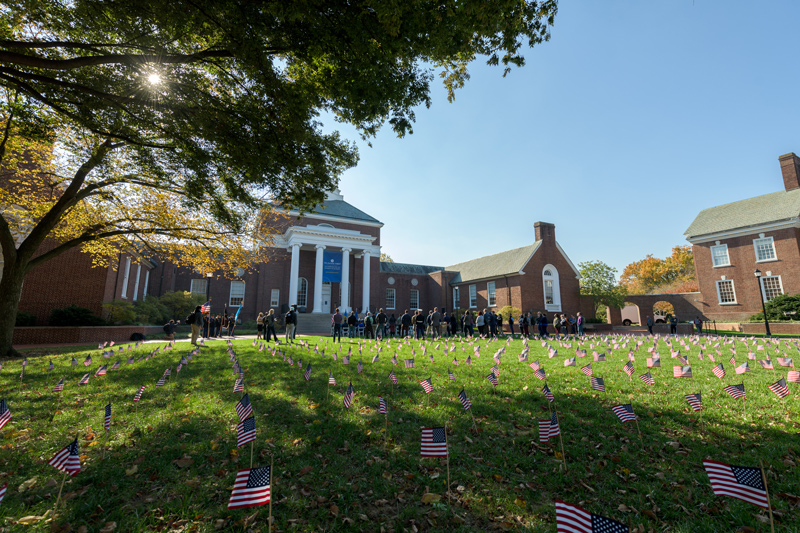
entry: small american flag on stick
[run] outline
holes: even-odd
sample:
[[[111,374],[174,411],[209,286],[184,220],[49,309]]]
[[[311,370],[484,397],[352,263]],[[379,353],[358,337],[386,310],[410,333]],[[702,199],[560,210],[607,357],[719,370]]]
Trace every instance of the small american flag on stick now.
[[[308,363],[307,367],[304,373],[304,377],[306,381],[309,381],[311,376],[311,365],[312,364]]]
[[[545,396],[548,400],[549,402],[553,403],[554,401],[554,396],[547,384],[545,384],[542,389],[542,391]]]
[[[782,399],[789,394],[789,390],[785,379],[781,378],[781,379],[767,387],[780,398]]]
[[[350,408],[354,395],[354,390],[352,384],[353,383],[350,383],[347,390],[346,390],[343,401],[345,408]]]
[[[456,376],[452,373],[450,369],[448,367],[448,376],[450,380],[455,381],[456,381]]]
[[[540,443],[547,443],[550,439],[560,435],[560,430],[556,412],[553,412],[551,418],[547,420],[539,420],[539,439]]]
[[[107,432],[110,428],[112,414],[111,411],[111,405],[110,403],[105,406],[104,415],[104,428]]]
[[[673,366],[673,377],[692,377],[691,366]]]
[[[445,457],[448,455],[446,435],[444,427],[435,427],[431,428],[423,428],[421,438],[421,457]]]
[[[81,379],[79,382],[79,385],[87,385],[91,376],[91,374],[90,373],[86,373]]]
[[[767,495],[760,468],[731,465],[716,461],[704,460],[703,464],[709,477],[714,495],[730,496],[764,508],[768,508]]]
[[[655,382],[650,372],[648,372],[644,374],[639,376],[640,381],[641,380],[645,383],[650,385],[654,385],[656,383]]]
[[[592,363],[590,363],[585,366],[581,367],[581,371],[587,376],[591,376],[593,374],[593,370],[591,364]]]
[[[256,439],[256,429],[254,416],[250,416],[237,425],[237,447],[240,447]]]
[[[237,378],[234,387],[233,392],[235,393],[239,393],[244,391],[244,389],[243,378]]]
[[[702,400],[701,393],[697,393],[693,394],[689,394],[684,396],[687,401],[693,410],[694,411],[699,411],[703,410]]]
[[[633,411],[632,404],[624,404],[612,407],[612,411],[619,417],[620,421],[624,423],[629,421],[633,421],[637,420],[637,418]]]
[[[604,380],[601,378],[595,377],[591,377],[591,383],[592,389],[597,390],[601,392],[605,392]]]
[[[629,527],[615,520],[591,513],[577,506],[558,500],[555,501],[556,511],[557,529],[559,533],[629,533]]]
[[[776,359],[779,365],[783,367],[794,367],[792,358],[782,358],[778,357]]]
[[[545,380],[546,378],[546,374],[544,369],[542,367],[534,371],[534,376],[541,380]]]
[[[386,400],[382,397],[379,396],[379,414],[383,414],[387,417],[387,404]]]
[[[63,391],[64,385],[64,379],[63,376],[52,390],[54,392],[58,392]]]
[[[490,373],[486,378],[492,385],[496,387],[498,385],[498,381],[497,378],[494,373]]]
[[[0,430],[4,427],[12,417],[12,416],[5,400],[0,398]]]
[[[769,370],[775,369],[771,360],[759,360],[758,363],[765,369],[771,369]]]
[[[623,369],[626,374],[630,376],[634,373],[634,367],[633,362],[629,361],[624,365]]]
[[[81,467],[79,457],[79,447],[77,437],[73,442],[68,445],[55,454],[48,464],[54,467],[60,471],[68,473],[72,477],[76,476],[80,471]]]
[[[424,390],[426,394],[427,394],[431,393],[432,389],[432,382],[430,377],[426,379],[421,381],[420,380],[420,384]]]
[[[332,374],[333,373],[329,373],[329,377],[328,384],[331,385],[336,385],[336,380]]]
[[[414,359],[412,358],[410,359],[405,359],[404,362],[405,368],[414,368]]]
[[[747,362],[745,362],[741,365],[736,367],[735,370],[736,374],[743,374],[747,372],[750,372],[751,370]]]
[[[84,360],[83,365],[88,367],[89,366],[92,364],[92,359],[90,355],[87,355],[86,359]]]
[[[462,389],[458,396],[465,410],[466,410],[470,409],[472,404],[471,403],[466,394],[464,389]]]
[[[661,367],[661,363],[660,358],[647,358],[646,361],[646,366],[649,368],[657,367]]]
[[[239,417],[240,421],[242,421],[249,417],[253,415],[253,410],[250,402],[248,394],[244,394],[240,401],[236,404],[235,408],[236,412]]]
[[[143,385],[141,387],[135,395],[133,401],[136,402],[140,401],[142,395],[146,387],[147,386]]]
[[[724,368],[722,363],[717,364],[712,370],[713,373],[720,379],[724,378],[726,374],[726,372]]]
[[[799,383],[800,383],[800,371],[789,371],[786,378],[788,382]]]
[[[234,509],[258,506],[264,505],[270,502],[271,492],[271,466],[239,470],[237,475],[232,493],[228,505],[228,509]]]
[[[733,385],[725,387],[724,390],[727,393],[732,397],[736,399],[741,398],[746,398],[746,394],[744,385],[743,383],[738,385]]]

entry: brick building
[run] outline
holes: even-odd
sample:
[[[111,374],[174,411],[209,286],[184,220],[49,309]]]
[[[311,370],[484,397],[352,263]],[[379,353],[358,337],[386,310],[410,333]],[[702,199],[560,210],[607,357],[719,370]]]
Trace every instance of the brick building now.
[[[501,308],[507,304],[525,311],[560,312],[593,316],[591,306],[581,307],[577,269],[556,241],[554,224],[540,222],[534,224],[531,245],[445,267],[387,262],[381,262],[380,221],[351,205],[337,191],[329,194],[324,202],[302,217],[296,212],[290,212],[271,251],[271,260],[247,271],[242,268],[234,279],[225,279],[217,273],[198,273],[159,259],[120,254],[107,269],[90,268],[91,259],[75,249],[33,271],[27,281],[19,310],[36,313],[43,325],[51,309],[75,303],[99,313],[103,302],[119,299],[134,302],[148,295],[158,296],[170,291],[189,291],[210,296],[214,315],[225,307],[233,314],[241,307],[240,319],[253,320],[259,312],[272,308],[281,314],[294,304],[306,315],[305,323],[316,315],[320,326],[329,324],[329,315],[335,307],[375,311],[380,307],[399,316],[406,309],[468,309]]]
[[[692,245],[697,278],[702,299],[698,308],[708,319],[734,321],[744,320],[761,310],[760,290],[765,302],[781,294],[800,294],[800,159],[793,152],[779,157],[785,190],[702,210],[685,232],[686,238]],[[757,270],[761,273],[760,279],[753,274]]]

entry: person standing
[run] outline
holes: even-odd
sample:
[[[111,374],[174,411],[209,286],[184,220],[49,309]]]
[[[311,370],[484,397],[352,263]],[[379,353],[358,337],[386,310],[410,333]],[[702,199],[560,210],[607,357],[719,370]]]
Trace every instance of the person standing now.
[[[228,327],[228,336],[232,338],[233,336],[234,338],[234,332],[236,325],[236,320],[235,316],[229,318]]]
[[[386,334],[386,326],[388,318],[386,314],[384,313],[383,308],[380,308],[378,313],[375,318],[376,319],[377,327],[375,334],[375,338],[377,339],[380,337],[381,339],[385,338]]]
[[[474,336],[473,321],[472,313],[468,310],[466,310],[463,316],[463,332],[465,337],[470,337]]]
[[[480,337],[484,337],[485,325],[485,317],[483,311],[479,311],[475,323]]]
[[[388,320],[389,329],[389,333],[390,337],[394,337],[396,334],[397,319],[394,313],[392,313]]]
[[[694,325],[697,330],[698,335],[702,335],[703,331],[702,329],[703,327],[703,321],[698,317],[697,315],[694,321]]]
[[[264,321],[264,314],[263,312],[259,312],[259,313],[256,320],[257,326],[257,335],[256,340],[262,339],[263,337]]]
[[[423,313],[421,309],[418,309],[415,317],[416,331],[416,340],[425,340],[425,330],[427,318]]]
[[[401,338],[409,337],[410,329],[412,325],[412,318],[407,309],[406,309],[401,317]]]
[[[374,321],[371,312],[367,311],[364,320],[364,327],[365,331],[364,336],[366,339],[374,338],[374,334],[373,323]]]
[[[459,329],[458,319],[455,312],[450,313],[450,320],[449,324],[452,336],[457,338]]]
[[[442,317],[438,310],[438,307],[435,307],[431,315],[431,319],[432,333],[435,338],[441,337],[441,321]]]
[[[678,321],[677,316],[673,314],[670,318],[670,332],[673,336],[677,334],[677,327]]]
[[[577,314],[576,320],[577,330],[579,336],[583,336],[584,334],[584,318],[579,311]]]
[[[654,321],[652,317],[651,316],[647,316],[646,323],[646,325],[648,329],[649,335],[653,335],[653,331]]]
[[[332,317],[331,321],[333,325],[333,342],[335,343],[338,335],[339,343],[341,343],[341,333],[343,318],[339,311],[339,308],[337,307]]]
[[[351,311],[347,319],[348,329],[348,337],[353,338],[357,335],[357,319],[354,311]]]
[[[289,311],[286,313],[285,318],[286,329],[285,334],[285,341],[288,345],[288,343],[293,343],[296,328],[297,320],[297,314],[295,308],[295,306],[291,306]]]
[[[201,333],[201,328],[203,324],[203,314],[201,311],[201,306],[197,305],[192,315],[193,317],[191,324],[192,330],[191,340],[191,344],[197,346],[197,340]]]
[[[274,309],[269,309],[269,310],[264,319],[266,335],[265,336],[266,341],[269,342],[271,335],[274,337],[274,340],[277,344],[278,340],[275,325],[276,318],[274,313]]]

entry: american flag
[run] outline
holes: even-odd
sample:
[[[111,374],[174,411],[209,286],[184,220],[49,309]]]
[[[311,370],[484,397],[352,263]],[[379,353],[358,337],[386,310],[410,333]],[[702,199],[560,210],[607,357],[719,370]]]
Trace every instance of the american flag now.
[[[405,368],[414,368],[414,360],[413,358],[411,359],[405,359],[404,362]]]
[[[624,404],[612,407],[612,411],[618,416],[621,422],[635,421],[637,418],[633,411],[633,408],[631,404]]]
[[[541,380],[545,380],[546,378],[546,374],[544,369],[542,367],[534,371],[534,376]]]
[[[724,391],[732,397],[736,399],[741,398],[746,398],[746,394],[744,385],[743,383],[738,385],[732,385],[724,388]]]
[[[374,363],[376,363],[377,362],[379,357],[379,353],[376,353],[371,362]]]
[[[735,368],[736,375],[737,374],[742,374],[751,371],[749,366],[747,362],[744,362],[743,364]]]
[[[765,369],[775,369],[771,360],[759,360],[758,363]]]
[[[63,391],[64,385],[64,378],[62,377],[57,384],[52,390],[54,392],[58,392]]]
[[[132,355],[131,355],[126,362],[126,365],[133,364],[135,360],[134,356]]]
[[[363,365],[361,361],[359,361],[357,365],[357,371],[360,375],[363,371]]]
[[[160,387],[164,385],[165,383],[165,379],[166,379],[165,375],[162,375],[159,379],[156,384],[156,387]]]
[[[436,362],[434,360],[434,358],[433,354],[430,354],[429,357],[430,362],[432,363]]]
[[[240,422],[237,426],[237,447],[240,447],[256,439],[256,429],[254,416],[249,416],[249,417]]]
[[[459,362],[455,356],[451,363],[452,364],[457,367],[459,366]]]
[[[75,440],[55,454],[48,464],[54,467],[60,471],[65,472],[74,477],[80,472],[81,466],[80,467],[78,439],[77,438]]]
[[[394,383],[392,384],[397,384],[398,382],[398,381],[394,372],[394,370],[391,370],[389,376],[390,380]]]
[[[549,439],[560,435],[560,430],[556,412],[553,412],[551,419],[545,420],[539,420],[539,443],[547,443]]]
[[[236,393],[242,392],[244,391],[243,378],[237,378],[234,387],[233,392]]]
[[[4,427],[12,417],[11,413],[4,399],[0,399],[0,430]]]
[[[27,357],[25,357],[22,362],[22,366],[23,368],[27,366],[28,364],[28,362]]]
[[[0,503],[3,500],[6,493],[7,487],[7,482],[0,487]]]
[[[633,362],[629,361],[624,365],[623,369],[627,375],[631,376],[634,372],[634,367]]]
[[[73,357],[71,360],[71,365],[74,366],[78,365],[78,364],[77,360]]]
[[[253,410],[249,399],[249,395],[245,393],[235,407],[236,412],[239,417],[240,421],[242,421],[249,417],[253,415]]]
[[[533,362],[528,365],[534,371],[539,369],[540,367],[538,360]]]
[[[661,367],[661,363],[660,358],[647,358],[646,361],[646,365],[648,368],[657,367]]]
[[[398,361],[396,355],[393,355],[392,359],[390,360],[394,366],[398,364]]]
[[[448,369],[448,376],[450,380],[455,381],[456,381],[456,376],[451,372],[449,368]]]
[[[307,367],[304,373],[304,377],[306,381],[309,381],[311,376],[311,365],[312,364],[308,363]]]
[[[497,377],[499,377],[499,367],[496,365],[495,365],[490,369],[492,373],[493,374]]]
[[[780,366],[787,367],[793,367],[793,359],[791,358],[783,358],[777,357],[777,361]]]
[[[682,356],[681,356],[677,358],[679,363],[682,365],[688,365],[688,357]]]
[[[384,398],[379,396],[379,413],[384,415],[387,416],[387,403]]]
[[[465,364],[468,365],[472,365],[471,356],[468,355],[466,361],[465,359]]]
[[[346,391],[343,401],[345,408],[350,408],[354,395],[354,390],[352,384],[353,383],[350,383],[347,390]]]
[[[591,513],[579,507],[557,500],[555,501],[556,511],[557,529],[559,533],[629,533],[629,527],[615,520]]]
[[[176,373],[180,373],[181,370],[183,366],[183,364],[179,362],[176,367]]]
[[[602,362],[606,361],[606,357],[605,353],[601,353],[593,352],[593,360],[596,362]]]
[[[111,417],[112,416],[111,411],[111,405],[110,403],[105,406],[104,421],[104,428],[107,432],[110,429]]]
[[[554,396],[546,383],[542,389],[543,393],[550,403],[554,402]]]
[[[585,366],[581,367],[581,371],[587,376],[591,376],[593,374],[593,370],[591,364],[592,363],[590,363]]]
[[[800,383],[800,371],[789,371],[786,378],[788,382],[799,383]]]
[[[458,396],[465,410],[466,410],[470,409],[472,404],[471,403],[466,394],[464,389],[462,389]]]
[[[120,367],[120,362],[118,359],[112,366],[111,368],[112,370],[119,369]]]
[[[574,357],[566,359],[565,359],[563,364],[564,364],[565,367],[570,366],[576,366],[576,358]]]
[[[760,468],[731,465],[716,461],[704,460],[703,464],[708,475],[714,495],[728,496],[739,499],[764,508],[768,508],[767,495]]]
[[[643,381],[645,383],[650,385],[654,385],[656,383],[655,382],[652,376],[649,372],[639,376],[639,379]]]
[[[724,378],[726,374],[726,371],[725,371],[722,363],[717,364],[712,370],[713,373],[720,379]]]
[[[447,443],[445,431],[445,427],[434,427],[432,428],[423,428],[421,436],[421,457],[444,457],[448,455]]]
[[[79,383],[79,385],[87,385],[89,381],[91,375],[90,373],[86,373],[81,379]]]
[[[605,388],[603,378],[591,377],[591,383],[592,389],[597,390],[601,392],[605,392]]]
[[[336,385],[336,381],[332,373],[329,373],[329,377],[328,384],[331,385]]]
[[[54,365],[51,359],[49,362],[48,370],[52,370],[54,369]]]
[[[92,364],[92,359],[90,355],[87,355],[86,359],[84,360],[83,365],[88,367],[89,366]]]
[[[733,354],[729,360],[729,362],[731,365],[735,365],[736,361],[735,360],[735,353],[734,356]]]
[[[673,377],[692,377],[691,366],[673,366]]]
[[[290,366],[294,366],[294,362],[292,357],[290,355],[288,358],[288,362]],[[345,364],[349,364],[349,360],[343,363]]]
[[[238,470],[233,490],[228,505],[228,509],[234,509],[258,506],[264,505],[270,502],[271,492],[271,466],[248,469]]]
[[[201,313],[210,313],[211,308],[211,304],[210,300],[201,306]]]
[[[691,407],[695,411],[700,411],[703,409],[702,402],[701,393],[697,393],[693,394],[689,394],[684,396],[687,401]]]
[[[486,378],[492,383],[492,385],[496,387],[498,385],[498,381],[494,373],[490,373]]]
[[[424,390],[426,394],[429,394],[432,390],[432,382],[430,377],[426,379],[421,381],[420,380],[420,384]]]
[[[789,390],[785,379],[781,378],[781,379],[767,387],[773,392],[780,398],[782,399],[789,394]]]
[[[136,402],[140,401],[140,399],[146,387],[147,386],[143,385],[141,387],[135,395],[133,401]]]
[[[94,377],[102,376],[107,374],[107,365],[101,365],[97,370],[94,375]]]

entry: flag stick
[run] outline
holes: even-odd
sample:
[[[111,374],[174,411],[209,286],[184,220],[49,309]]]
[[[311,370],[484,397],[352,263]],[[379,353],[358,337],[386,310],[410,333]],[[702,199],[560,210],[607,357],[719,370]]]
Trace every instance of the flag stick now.
[[[638,420],[638,416],[635,421],[636,423],[637,429],[640,439],[640,441],[643,447],[643,440],[641,432],[639,427]]]
[[[450,453],[449,450],[449,446],[447,438],[447,425],[445,424],[444,428],[446,445],[447,451],[446,461],[447,467],[447,488],[446,492],[449,500],[450,486],[450,478],[449,457]]]
[[[469,411],[472,417],[473,423],[476,433],[478,433],[478,429],[476,423],[474,415],[472,412],[472,408],[470,408]]]
[[[565,469],[565,473],[568,470],[567,465],[566,457],[563,442],[563,433],[560,429],[560,418],[557,417],[559,421],[559,436],[562,453],[563,464]]]
[[[274,473],[273,469],[274,461],[274,455],[271,455],[270,472],[270,496],[269,507],[268,528],[268,532],[271,532],[272,518],[272,502],[274,494]]]
[[[253,460],[254,442],[254,440],[251,440],[251,446],[250,463],[250,467],[252,470]]]
[[[769,495],[766,476],[764,471],[763,464],[760,460],[759,463],[760,468],[761,472],[762,480],[763,481],[768,502],[768,508],[769,512],[771,529],[772,533],[774,533],[774,522]]]
[[[53,515],[51,521],[51,531],[55,531],[55,525],[56,513],[60,500],[67,474],[66,469],[63,474],[62,481],[60,488],[55,505],[53,511]]]

